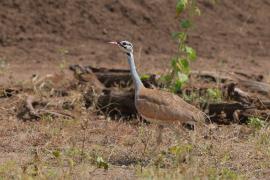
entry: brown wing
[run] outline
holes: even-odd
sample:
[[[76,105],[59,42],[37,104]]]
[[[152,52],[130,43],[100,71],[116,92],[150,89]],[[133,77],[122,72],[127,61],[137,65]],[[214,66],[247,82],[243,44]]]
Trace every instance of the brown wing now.
[[[138,111],[141,115],[147,119],[157,120],[165,122],[173,122],[178,121],[183,122],[192,121],[196,121],[203,116],[201,111],[195,107],[189,104],[183,100],[178,96],[168,92],[164,91],[142,88],[144,89],[141,89],[139,94],[136,99],[136,106]]]

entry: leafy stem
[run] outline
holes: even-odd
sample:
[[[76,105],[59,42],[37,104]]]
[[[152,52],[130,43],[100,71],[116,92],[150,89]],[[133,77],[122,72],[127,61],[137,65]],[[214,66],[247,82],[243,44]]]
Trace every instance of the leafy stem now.
[[[188,31],[192,26],[192,20],[191,22],[192,17],[196,15],[200,15],[200,11],[197,5],[197,1],[195,0],[178,0],[176,6],[176,13],[178,17],[185,12],[187,12],[186,17],[188,18],[182,19],[180,21],[180,31],[178,32],[173,33],[173,38],[177,40],[178,45],[177,52],[176,56],[171,59],[171,71],[167,74],[161,79],[168,88],[175,93],[179,92],[186,83],[188,82],[189,78],[190,68],[190,64],[191,62],[196,60],[197,58],[197,54],[195,50],[187,44],[188,35]]]

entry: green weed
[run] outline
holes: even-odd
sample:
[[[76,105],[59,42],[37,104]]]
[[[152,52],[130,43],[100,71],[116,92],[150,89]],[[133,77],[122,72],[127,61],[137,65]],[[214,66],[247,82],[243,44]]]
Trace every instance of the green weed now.
[[[236,180],[243,179],[245,178],[241,175],[240,175],[233,171],[227,168],[218,169],[213,167],[212,167],[208,169],[206,175],[208,178],[206,179],[213,180],[219,179],[226,180]]]
[[[235,172],[227,168],[223,168],[220,172],[221,175],[220,176],[221,179],[236,180],[241,179],[241,176],[240,176]]]
[[[19,174],[21,173],[21,169],[18,167],[16,162],[11,160],[12,161],[8,161],[0,165],[0,179],[4,178],[9,179],[15,179],[20,177]]]
[[[171,69],[169,73],[165,75],[163,75],[160,79],[162,84],[163,84],[173,92],[176,93],[180,91],[184,85],[188,82],[189,78],[190,68],[190,64],[191,62],[196,60],[197,58],[197,54],[195,50],[191,47],[187,45],[188,33],[188,31],[193,25],[191,20],[193,16],[198,15],[200,15],[200,11],[197,5],[197,1],[191,0],[178,0],[176,6],[176,12],[179,17],[186,9],[189,13],[186,19],[181,19],[180,22],[180,27],[181,31],[172,34],[173,38],[177,40],[178,44],[177,52],[176,56],[171,59]]]
[[[148,80],[150,77],[150,75],[146,74],[142,75],[141,75],[140,79],[143,81]]]
[[[207,97],[208,101],[215,102],[221,102],[223,97],[222,96],[222,91],[220,89],[216,88],[208,88],[207,91]]]
[[[249,117],[248,120],[248,126],[252,128],[257,129],[257,130],[262,128],[264,125],[264,121],[262,120],[258,117]]]
[[[109,164],[105,161],[104,161],[102,157],[98,156],[96,159],[96,163],[98,168],[102,168],[106,170],[109,168]]]

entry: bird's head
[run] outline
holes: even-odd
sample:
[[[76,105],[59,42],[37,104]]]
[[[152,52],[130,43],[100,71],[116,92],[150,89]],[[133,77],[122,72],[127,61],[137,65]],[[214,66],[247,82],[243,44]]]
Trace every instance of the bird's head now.
[[[129,42],[124,40],[124,41],[109,42],[109,43],[117,45],[121,48],[120,49],[126,53],[133,53],[133,45]]]

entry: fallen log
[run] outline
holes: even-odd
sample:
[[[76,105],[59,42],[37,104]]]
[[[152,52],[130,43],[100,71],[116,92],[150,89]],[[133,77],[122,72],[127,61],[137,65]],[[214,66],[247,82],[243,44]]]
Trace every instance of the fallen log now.
[[[212,103],[208,104],[208,113],[211,117],[212,116],[215,114],[221,114],[223,112],[225,113],[227,118],[233,118],[233,114],[235,110],[243,110],[247,108],[248,107],[246,107],[240,103],[236,102],[229,103],[223,102],[219,103]]]
[[[268,109],[270,109],[270,101],[261,101],[262,106]]]
[[[249,91],[253,92],[257,92],[263,95],[265,95],[269,96],[270,94],[270,84],[262,82],[261,83],[262,77],[260,76],[259,75],[256,79],[258,80],[254,80],[249,77],[250,76],[244,75],[242,74],[244,73],[224,73],[220,72],[204,71],[192,71],[191,74],[204,79],[207,79],[214,82],[219,82],[224,83],[229,82],[233,82],[237,84],[242,87],[242,86],[248,90]]]
[[[256,81],[260,81],[260,83],[263,79],[264,78],[263,75],[248,74],[243,72],[235,71],[236,72],[231,73],[235,75],[244,77],[246,79],[255,80]]]
[[[96,75],[89,69],[86,69],[86,68],[79,65],[70,65],[69,69],[72,71],[75,78],[76,79],[80,82],[78,83],[84,84],[89,87],[93,89],[92,90],[99,94],[105,87],[102,82],[100,82]]]
[[[103,92],[96,100],[92,97],[91,93],[89,94],[84,94],[85,104],[87,108],[95,104],[95,106],[98,111],[98,112],[102,112],[107,115],[113,117],[117,116],[121,116],[126,117],[135,116],[137,113],[134,102],[134,94],[133,90],[127,91],[118,91],[108,90],[108,89],[103,91]]]
[[[250,103],[254,100],[253,99],[249,94],[250,93],[248,93],[237,87],[236,88],[237,84],[235,83],[231,83],[229,84],[224,86],[223,89],[226,89],[225,95],[226,93],[227,98],[232,99],[236,101],[240,102],[244,104],[252,104]]]
[[[132,80],[130,75],[130,71],[125,69],[113,69],[99,68],[95,68],[90,66],[86,66],[85,69],[87,72],[92,71],[96,76],[101,83],[106,87],[112,87],[118,85],[122,85],[120,86],[126,87],[130,86],[132,84]]]
[[[261,111],[258,114],[259,110],[257,110],[255,106],[246,106],[242,104],[237,102],[232,102],[234,103],[210,103],[208,108],[209,112],[209,116],[211,117],[211,121],[221,124],[227,124],[236,123],[240,124],[243,123],[247,123],[248,119],[253,116],[258,117],[266,118],[267,111]]]
[[[98,87],[103,88],[102,89],[114,87],[119,87],[124,88],[133,86],[132,85],[132,79],[130,75],[130,70],[126,69],[115,69],[99,68],[95,68],[91,66],[87,66],[83,67],[78,65],[71,65],[70,68],[74,73],[75,78],[79,80],[80,81],[87,82],[91,82]],[[147,78],[143,78],[142,81],[145,86],[146,87],[150,87],[154,86],[157,87],[159,86],[157,81],[158,77],[157,75],[151,74],[146,74]]]
[[[197,76],[195,77],[200,78],[208,80],[215,82],[226,83],[224,82],[234,81],[234,79],[229,75],[225,73],[220,72],[208,71],[192,71],[191,74],[193,76]]]
[[[233,73],[220,72],[208,71],[192,71],[190,76],[195,76],[201,78],[210,80],[215,82],[219,82],[223,83],[228,82],[233,82],[239,85],[240,86],[242,85],[248,89],[252,91],[255,91],[261,93],[265,95],[269,95],[270,91],[270,85],[261,81],[262,78],[260,74],[256,79],[258,79],[257,81],[250,78],[250,76],[246,75],[247,74],[237,72]],[[91,72],[95,74],[99,81],[107,87],[111,87],[116,85],[114,84],[121,84],[121,83],[126,87],[131,85],[132,81],[129,70],[125,69],[115,69],[99,68],[95,68],[91,66],[84,66],[86,67],[81,67],[83,73],[87,73]],[[157,80],[156,75],[151,74],[148,76],[152,77],[156,77],[152,78],[152,82],[150,83],[154,83],[159,84],[155,81]],[[75,66],[77,65],[73,65],[71,66]]]
[[[244,86],[249,91],[253,92],[257,92],[261,94],[269,96],[270,94],[270,84],[269,84],[262,82],[252,80],[248,80],[240,78],[236,78],[238,79],[238,83],[240,86]]]
[[[266,121],[269,121],[270,119],[270,111],[261,110],[255,109],[248,109],[242,112],[242,114],[243,117],[256,117]]]

